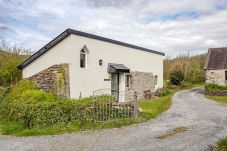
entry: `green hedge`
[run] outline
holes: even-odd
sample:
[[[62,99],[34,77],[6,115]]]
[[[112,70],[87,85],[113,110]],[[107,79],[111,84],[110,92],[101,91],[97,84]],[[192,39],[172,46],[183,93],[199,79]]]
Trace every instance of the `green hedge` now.
[[[210,83],[211,84],[206,84],[205,87],[207,90],[227,90],[227,86],[223,85],[214,84]]]
[[[23,124],[25,127],[30,128],[38,126],[39,127],[46,127],[61,123],[66,125],[72,122],[78,121],[83,122],[103,121],[111,119],[125,117],[126,112],[121,108],[117,108],[113,107],[112,102],[111,96],[101,96],[97,97],[95,103],[92,97],[79,100],[73,100],[64,98],[60,98],[55,96],[51,93],[44,92],[39,90],[26,90],[12,100],[6,100],[0,104],[0,118],[7,119],[11,121]]]
[[[1,117],[17,122],[22,123],[26,127],[31,128],[35,126],[46,127],[51,126],[58,123],[62,123],[67,124],[78,120],[84,122],[88,121],[101,120],[106,120],[116,118],[115,115],[119,118],[124,116],[124,111],[121,109],[113,108],[112,104],[105,101],[96,101],[95,106],[91,97],[89,102],[88,99],[82,100],[76,100],[58,99],[54,101],[26,101],[22,99],[18,99],[11,101],[6,101],[0,105],[0,113]]]
[[[112,96],[102,96],[96,97],[94,103],[94,98],[91,97],[78,100],[68,99],[55,96],[54,94],[45,92],[37,89],[37,86],[28,80],[23,80],[11,88],[11,90],[8,95],[9,96],[3,99],[5,100],[0,102],[0,118],[23,124],[27,128],[31,128],[36,126],[41,127],[46,127],[51,126],[57,124],[66,124],[77,121],[84,122],[89,121],[104,121],[109,119],[125,117],[125,113],[124,108],[114,107],[112,104]]]

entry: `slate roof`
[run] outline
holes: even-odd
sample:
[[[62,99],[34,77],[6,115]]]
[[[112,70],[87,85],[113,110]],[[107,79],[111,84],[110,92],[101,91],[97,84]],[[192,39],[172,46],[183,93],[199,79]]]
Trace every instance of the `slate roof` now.
[[[222,47],[224,48],[209,48],[208,51],[205,62],[204,67],[205,70],[212,70],[227,69],[227,47]]]
[[[39,57],[50,49],[65,38],[71,34],[72,34],[89,38],[94,39],[111,43],[127,47],[137,49],[139,50],[148,52],[164,56],[165,54],[161,52],[145,48],[141,47],[126,43],[122,42],[107,38],[91,34],[75,30],[71,29],[70,29],[65,30],[65,31],[55,38],[50,42],[39,50],[26,60],[18,66],[19,69],[23,69],[24,67],[28,65]]]

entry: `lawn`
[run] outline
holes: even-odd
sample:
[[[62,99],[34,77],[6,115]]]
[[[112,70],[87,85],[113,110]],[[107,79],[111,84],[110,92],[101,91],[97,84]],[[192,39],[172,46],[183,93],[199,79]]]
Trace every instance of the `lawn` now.
[[[206,96],[206,98],[217,101],[222,103],[226,103],[227,105],[227,97],[225,96]]]
[[[149,120],[158,116],[163,112],[167,110],[169,108],[170,108],[172,101],[171,103],[171,99],[172,95],[177,91],[173,91],[168,95],[163,97],[159,97],[152,100],[144,100],[139,102],[140,112],[140,117],[144,119],[145,120]]]

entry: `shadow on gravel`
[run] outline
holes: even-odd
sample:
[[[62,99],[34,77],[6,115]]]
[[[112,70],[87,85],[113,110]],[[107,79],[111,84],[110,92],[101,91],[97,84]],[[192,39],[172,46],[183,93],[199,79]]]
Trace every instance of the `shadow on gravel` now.
[[[189,90],[192,92],[195,92],[199,94],[204,94],[204,89],[202,88],[197,88]]]

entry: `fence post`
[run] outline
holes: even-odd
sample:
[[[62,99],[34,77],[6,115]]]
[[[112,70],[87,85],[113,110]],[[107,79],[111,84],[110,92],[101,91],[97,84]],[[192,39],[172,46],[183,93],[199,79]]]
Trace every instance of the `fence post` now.
[[[137,119],[138,117],[138,110],[139,112],[138,106],[138,102],[137,93],[135,90],[134,95],[134,102],[133,100],[134,106],[134,118]]]
[[[96,102],[97,101],[93,100],[93,122],[96,122]]]

